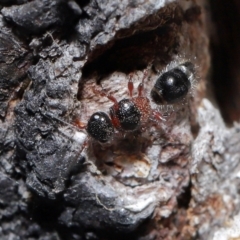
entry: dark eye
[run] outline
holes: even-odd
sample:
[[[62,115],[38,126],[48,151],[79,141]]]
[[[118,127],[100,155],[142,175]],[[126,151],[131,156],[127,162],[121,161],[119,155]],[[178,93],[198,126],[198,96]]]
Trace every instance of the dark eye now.
[[[88,122],[87,127],[86,129],[89,135],[96,140],[102,143],[106,142],[111,139],[114,129],[111,121],[109,117],[106,113],[102,112],[95,112],[90,118]]]
[[[189,77],[192,73],[190,68],[190,66],[188,70],[188,65],[193,66],[189,63],[185,63],[169,71],[162,74],[157,80],[151,92],[151,96],[153,100],[157,103],[161,104],[165,102],[169,103],[173,103],[178,101],[185,97],[190,89],[191,85],[189,78]]]
[[[114,112],[113,108],[110,113],[115,115],[119,121],[120,125],[121,128],[126,131],[132,131],[136,130],[139,126],[141,117],[141,114],[138,108],[137,107],[131,100],[127,99],[122,99],[118,104],[118,109],[116,110]]]

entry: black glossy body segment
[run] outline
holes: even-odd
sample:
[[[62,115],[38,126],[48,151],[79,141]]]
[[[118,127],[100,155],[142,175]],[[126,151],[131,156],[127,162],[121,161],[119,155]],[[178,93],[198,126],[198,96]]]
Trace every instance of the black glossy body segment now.
[[[137,106],[129,99],[124,99],[118,102],[118,108],[116,109],[113,107],[110,111],[111,116],[115,116],[119,121],[120,128],[125,131],[133,131],[137,129],[140,126],[141,114]]]
[[[110,140],[114,131],[114,129],[111,121],[109,117],[106,113],[102,112],[95,112],[90,118],[88,122],[87,127],[86,129],[89,135],[96,140],[102,143],[104,143]]]
[[[162,74],[157,80],[151,92],[151,96],[154,101],[159,104],[166,103],[174,103],[180,100],[186,96],[191,86],[188,76],[182,69],[177,67],[169,71]]]

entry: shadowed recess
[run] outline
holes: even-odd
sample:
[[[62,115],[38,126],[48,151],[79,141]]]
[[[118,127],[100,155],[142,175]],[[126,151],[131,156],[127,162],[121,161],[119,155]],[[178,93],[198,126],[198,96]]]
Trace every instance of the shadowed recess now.
[[[213,88],[223,116],[226,122],[230,124],[234,121],[238,121],[240,116],[240,70],[239,66],[240,62],[240,33],[239,29],[240,21],[240,2],[236,0],[223,1],[225,0],[217,1],[211,0],[210,4],[212,12],[212,20],[215,27],[215,35],[211,36],[212,64],[212,74]]]

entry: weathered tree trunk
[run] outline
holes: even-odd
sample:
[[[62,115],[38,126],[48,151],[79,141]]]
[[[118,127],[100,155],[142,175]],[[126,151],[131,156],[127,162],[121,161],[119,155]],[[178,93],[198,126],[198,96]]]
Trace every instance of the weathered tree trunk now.
[[[218,9],[224,9],[224,3],[200,0],[111,1],[97,0],[77,1],[51,0],[14,0],[10,1],[0,0],[1,7],[0,24],[0,76],[0,239],[139,239],[143,240],[160,239],[220,239],[240,238],[240,228],[237,224],[240,207],[239,195],[240,125],[230,122],[239,118],[239,83],[235,80],[239,77],[237,65],[239,57],[238,31],[228,29],[228,23],[234,25],[231,19],[226,17],[224,30],[220,31],[219,22],[224,16]],[[135,88],[133,93],[135,98],[137,87],[145,75],[143,96],[150,101],[151,112],[142,129],[129,133],[115,128],[113,136],[107,144],[102,144],[92,138],[85,129],[74,127],[77,122],[87,123],[92,114],[99,111],[107,113],[113,104],[105,92],[110,93],[119,101],[128,97],[128,82],[131,77]],[[158,78],[166,72],[187,63],[192,66],[189,91],[183,99],[169,104],[158,104],[150,94]],[[233,19],[239,12],[239,4],[231,0],[226,7],[230,12],[234,8]],[[213,52],[212,78],[209,74],[210,65],[209,39]],[[214,100],[215,94],[229,127],[224,122]],[[224,83],[230,72],[226,92],[231,94],[224,95]],[[225,55],[234,60],[223,65]],[[226,44],[230,38],[236,53]],[[226,104],[232,100],[236,105]],[[234,34],[232,39],[225,34]],[[166,119],[159,119],[159,113]],[[155,120],[153,112],[158,114]]]

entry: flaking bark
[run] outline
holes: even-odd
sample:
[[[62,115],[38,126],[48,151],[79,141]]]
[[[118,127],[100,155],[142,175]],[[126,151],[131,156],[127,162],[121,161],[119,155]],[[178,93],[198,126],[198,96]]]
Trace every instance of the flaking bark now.
[[[79,1],[35,1],[0,1],[2,5],[0,20],[0,60],[0,203],[1,239],[147,239],[214,239],[223,224],[239,212],[239,133],[240,127],[238,122],[228,129],[225,124],[216,106],[206,98],[213,99],[213,95],[210,91],[206,94],[210,81],[207,77],[210,68],[209,41],[208,34],[210,12],[206,12],[207,1],[105,1],[101,0]],[[150,100],[150,91],[162,71],[186,61],[191,61],[195,67],[195,76],[191,91],[184,101],[167,109],[166,122],[161,122],[156,126],[150,124],[145,132],[134,137],[116,135],[110,146],[103,147],[88,137],[85,131],[72,126],[77,118],[86,123],[90,115],[99,110],[107,112],[112,104],[106,97],[98,95],[94,89],[100,89],[100,85],[118,99],[128,98],[127,81],[132,73],[135,88],[141,80],[144,69],[148,69],[148,78],[144,85],[146,95]]]

